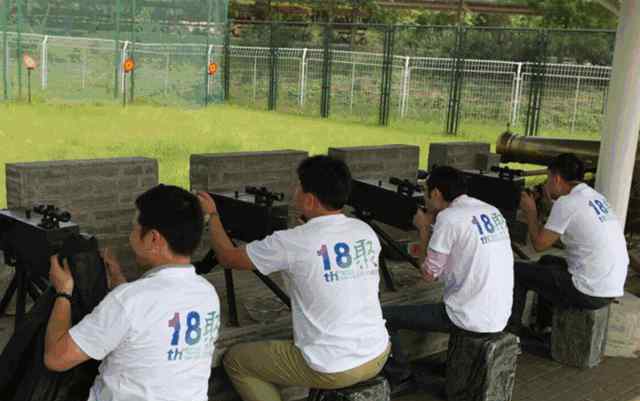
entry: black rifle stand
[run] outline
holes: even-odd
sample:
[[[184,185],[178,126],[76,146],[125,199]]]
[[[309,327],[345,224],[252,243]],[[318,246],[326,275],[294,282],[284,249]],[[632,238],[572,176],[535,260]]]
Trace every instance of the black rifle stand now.
[[[409,263],[417,269],[420,270],[419,263],[412,257],[392,238],[383,230],[370,218],[366,217],[366,215],[362,213],[357,213],[358,217],[369,225],[385,245],[394,250],[395,253],[404,260]],[[395,292],[396,290],[391,273],[389,270],[382,251],[379,258],[380,270],[387,289]]]
[[[46,289],[47,285],[44,281],[44,278],[30,276],[25,266],[20,263],[15,263],[15,274],[0,302],[0,314],[4,314],[13,296],[17,291],[16,303],[15,328],[21,323],[26,312],[26,298],[27,294],[36,302],[41,293]]]
[[[225,284],[227,295],[227,303],[229,311],[229,323],[233,326],[239,326],[234,283],[233,276],[233,270],[225,268],[224,272],[225,276]],[[273,280],[256,270],[251,271],[291,310],[291,302],[289,297]],[[234,241],[231,242],[236,245]]]

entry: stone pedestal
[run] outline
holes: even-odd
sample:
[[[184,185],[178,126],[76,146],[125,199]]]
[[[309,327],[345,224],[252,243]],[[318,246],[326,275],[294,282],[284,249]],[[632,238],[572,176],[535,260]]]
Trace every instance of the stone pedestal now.
[[[593,310],[585,310],[570,308],[563,308],[555,307],[553,313],[553,325],[551,343],[551,352],[553,360],[566,365],[581,368],[590,368],[596,366],[600,363],[605,348],[609,311],[609,307]]]
[[[311,390],[308,401],[390,401],[390,387],[388,382],[383,376],[376,376],[375,378],[362,382],[350,387],[337,390]]]
[[[486,170],[487,164],[494,162],[489,155],[490,151],[490,144],[479,142],[449,142],[445,143],[432,143],[429,148],[428,165],[430,171],[434,165],[441,166],[449,166],[463,170]]]
[[[473,337],[460,332],[454,332],[450,337],[447,359],[447,369],[446,390],[449,401],[511,401],[515,378],[517,357],[520,352],[519,339],[510,333],[501,333],[487,337]]]

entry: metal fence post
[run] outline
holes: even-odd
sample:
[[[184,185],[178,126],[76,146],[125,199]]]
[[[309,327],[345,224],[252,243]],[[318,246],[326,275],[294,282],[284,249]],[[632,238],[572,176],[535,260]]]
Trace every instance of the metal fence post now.
[[[447,114],[446,133],[449,134],[457,134],[458,132],[461,110],[462,80],[463,80],[465,59],[464,58],[464,37],[466,30],[459,26],[456,30],[456,43],[451,74],[451,83],[449,93],[449,97]]]
[[[115,0],[115,21],[114,44],[115,47],[114,52],[114,99],[117,99],[119,94],[119,83],[122,66],[124,60],[121,56],[120,41],[120,22],[121,4],[121,0]]]
[[[230,96],[230,71],[231,67],[230,38],[231,22],[229,20],[225,25],[223,51],[224,63],[223,70],[223,80],[224,78],[223,87],[223,96],[225,102],[229,100]]]
[[[22,25],[23,21],[22,6],[22,0],[16,0],[16,18],[17,32],[16,55],[16,64],[18,80],[18,98],[22,100],[22,61],[21,63],[23,53],[22,48]]]
[[[274,24],[273,22],[269,24],[270,32],[270,55],[269,59],[270,75],[270,80],[268,102],[268,110],[272,111],[277,109],[277,104],[278,78],[278,50],[276,46],[274,31]]]
[[[325,24],[323,47],[323,55],[322,78],[321,108],[321,118],[328,118],[330,114],[331,94],[332,57],[333,53],[331,49],[332,27],[330,23]]]
[[[395,26],[385,28],[384,47],[384,52],[382,72],[381,83],[381,90],[379,114],[379,125],[386,126],[389,124],[390,114],[391,87],[393,71],[393,53],[395,33]]]
[[[8,39],[7,34],[8,26],[7,28],[8,20],[9,0],[4,0],[4,7],[0,7],[0,28],[2,28],[2,40],[3,62],[2,68],[3,90],[3,96],[4,100],[8,100],[8,68],[9,58]]]
[[[306,75],[307,53],[308,49],[304,48],[302,53],[302,57],[300,65],[300,69],[299,98],[299,104],[301,108],[304,107],[305,93],[306,79]]]
[[[548,41],[548,36],[547,31],[542,30],[537,39],[537,49],[536,60],[531,64],[532,70],[531,81],[528,104],[527,116],[525,128],[525,135],[530,136],[537,135],[539,129],[543,95],[546,77],[546,53]]]

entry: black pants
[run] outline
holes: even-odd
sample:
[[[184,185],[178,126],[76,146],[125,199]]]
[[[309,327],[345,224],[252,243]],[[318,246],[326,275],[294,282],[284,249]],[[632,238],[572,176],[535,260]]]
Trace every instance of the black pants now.
[[[408,365],[408,356],[401,346],[399,339],[399,330],[403,329],[424,332],[435,332],[448,333],[452,331],[455,327],[447,315],[445,308],[444,303],[436,304],[407,305],[389,306],[383,307],[383,316],[386,321],[387,328],[391,336],[391,342],[393,359],[399,364]]]
[[[514,268],[514,279],[515,283],[513,304],[510,324],[520,325],[525,304],[527,291],[531,290],[539,294],[538,325],[542,327],[551,325],[551,310],[552,306],[570,307],[593,310],[601,308],[608,305],[613,299],[590,296],[579,291],[574,285],[570,274],[567,269],[566,259],[552,256],[544,256],[536,263],[516,262]]]

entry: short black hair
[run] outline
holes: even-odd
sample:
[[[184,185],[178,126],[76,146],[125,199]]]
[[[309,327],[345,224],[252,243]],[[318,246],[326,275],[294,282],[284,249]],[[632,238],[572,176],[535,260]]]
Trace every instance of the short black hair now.
[[[189,256],[195,251],[201,240],[204,224],[204,217],[199,201],[196,196],[181,188],[174,186],[160,184],[143,193],[136,199],[135,204],[139,212],[138,219],[143,234],[152,229],[157,230],[167,241],[171,250],[178,255]]]
[[[352,180],[350,170],[344,161],[328,156],[320,155],[307,158],[300,163],[297,169],[297,173],[304,193],[311,193],[317,197],[324,207],[330,210],[339,210],[345,205],[349,198],[351,192]]]
[[[459,196],[467,193],[467,185],[464,173],[457,169],[449,166],[436,166],[430,171],[427,181],[427,186],[429,193],[434,189],[438,189],[442,194],[445,201],[450,202],[457,198]]]
[[[562,177],[565,181],[570,182],[579,181],[583,180],[585,171],[584,163],[575,154],[569,153],[564,153],[559,155],[549,164],[548,169],[552,174]]]

